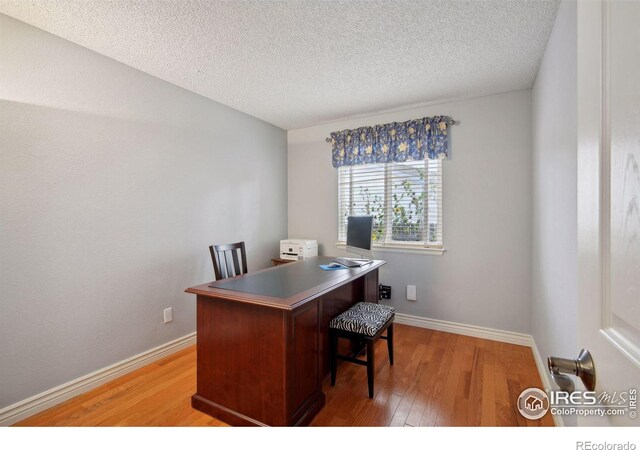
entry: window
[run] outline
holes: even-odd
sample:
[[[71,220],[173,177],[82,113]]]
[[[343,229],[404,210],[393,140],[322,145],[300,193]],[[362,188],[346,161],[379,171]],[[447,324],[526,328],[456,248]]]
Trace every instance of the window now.
[[[374,217],[373,242],[375,246],[422,248],[442,248],[442,159],[427,159],[426,160],[377,164],[368,164],[338,167],[338,201],[339,207],[338,240],[341,244],[346,241],[346,218],[351,215],[370,215]]]

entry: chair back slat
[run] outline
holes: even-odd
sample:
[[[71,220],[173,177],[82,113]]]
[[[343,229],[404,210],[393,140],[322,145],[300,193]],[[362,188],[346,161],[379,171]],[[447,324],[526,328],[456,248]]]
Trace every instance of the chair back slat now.
[[[247,266],[245,245],[243,241],[232,244],[225,244],[213,245],[209,247],[214,268],[214,273],[216,280],[241,275],[248,272]],[[238,252],[240,252],[240,260],[238,257]],[[242,267],[240,267],[240,261],[242,261]]]
[[[234,274],[236,275],[241,275],[239,262],[238,255],[237,251],[231,251],[233,262]]]
[[[222,250],[219,254],[219,259],[221,267],[221,275],[225,278],[231,276],[229,272],[227,256],[227,252]]]

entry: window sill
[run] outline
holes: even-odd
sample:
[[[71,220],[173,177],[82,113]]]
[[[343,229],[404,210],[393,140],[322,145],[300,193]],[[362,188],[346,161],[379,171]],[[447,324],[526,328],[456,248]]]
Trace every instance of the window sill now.
[[[373,245],[373,253],[381,252],[416,254],[432,255],[437,256],[441,256],[446,250],[443,248],[429,248],[420,246],[398,245],[387,245],[381,246]],[[340,249],[346,249],[346,243],[342,242],[337,242],[336,247]]]

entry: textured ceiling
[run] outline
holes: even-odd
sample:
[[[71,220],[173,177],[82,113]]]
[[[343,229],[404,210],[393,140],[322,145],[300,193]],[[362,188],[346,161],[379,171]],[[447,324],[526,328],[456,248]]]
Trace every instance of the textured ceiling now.
[[[160,78],[286,129],[292,129],[364,114],[412,106],[434,101],[490,94],[532,87],[557,11],[558,1],[455,1],[451,0],[377,1],[348,0],[334,1],[253,1],[115,0],[110,1],[46,0],[0,0],[1,12]]]

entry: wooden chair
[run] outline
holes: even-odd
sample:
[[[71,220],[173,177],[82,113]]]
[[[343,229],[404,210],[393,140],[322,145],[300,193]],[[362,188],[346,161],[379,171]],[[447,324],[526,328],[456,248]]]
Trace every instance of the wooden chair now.
[[[215,277],[218,280],[248,273],[246,256],[245,243],[243,242],[237,242],[239,243],[214,245],[209,246],[213,264]],[[242,272],[240,269],[240,262],[238,256],[238,251],[240,252],[242,265]]]
[[[374,398],[374,374],[375,370],[374,357],[374,346],[376,341],[381,338],[387,340],[390,365],[393,365],[393,323],[396,310],[390,306],[366,302],[359,302],[348,310],[331,320],[329,327],[331,380],[331,386],[335,385],[337,370],[337,359],[367,366],[369,398]],[[342,355],[338,354],[338,338],[345,338],[354,341],[366,343],[366,362],[351,356]],[[381,335],[386,330],[386,336]]]

